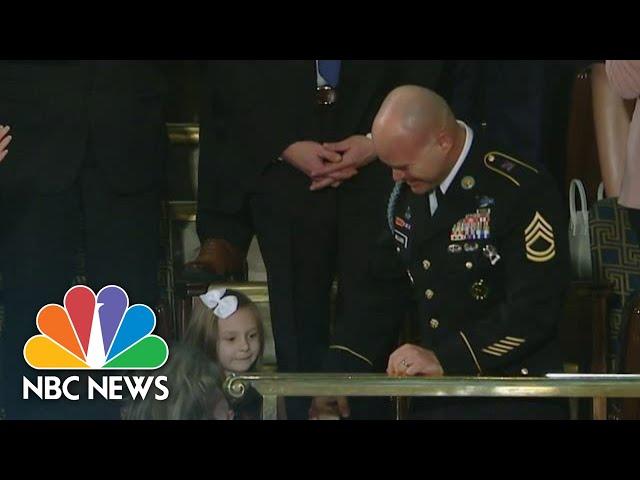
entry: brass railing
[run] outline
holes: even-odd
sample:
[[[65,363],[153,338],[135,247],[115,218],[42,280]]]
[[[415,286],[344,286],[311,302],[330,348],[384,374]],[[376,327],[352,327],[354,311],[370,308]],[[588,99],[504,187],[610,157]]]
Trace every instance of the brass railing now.
[[[281,374],[264,374],[231,376],[226,381],[224,387],[227,394],[235,398],[241,398],[251,385],[263,398],[262,418],[266,420],[277,419],[277,398],[291,396],[373,396],[426,397],[430,396],[471,397],[556,397],[579,398],[607,397],[612,398],[640,398],[640,375],[611,375],[551,374],[545,377],[530,378],[524,377],[392,377],[379,374]]]

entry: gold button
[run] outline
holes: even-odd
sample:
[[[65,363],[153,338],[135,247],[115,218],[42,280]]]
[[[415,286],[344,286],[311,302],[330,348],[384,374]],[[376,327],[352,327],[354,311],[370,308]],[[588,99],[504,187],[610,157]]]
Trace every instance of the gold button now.
[[[430,268],[431,264],[431,262],[430,261],[425,259],[422,263],[424,270],[428,270]]]
[[[433,318],[432,318],[429,323],[431,328],[433,329],[437,329],[439,325],[439,321],[437,319]]]
[[[521,370],[521,374],[526,376],[529,373],[527,368],[522,368]]]
[[[465,265],[467,269],[472,269],[473,267],[473,263],[469,261],[465,263]]]
[[[433,298],[435,293],[434,292],[433,290],[429,289],[428,288],[425,292],[425,298],[429,300]]]
[[[495,159],[494,155],[490,154],[491,155],[488,155],[487,159],[489,162],[493,162]]]

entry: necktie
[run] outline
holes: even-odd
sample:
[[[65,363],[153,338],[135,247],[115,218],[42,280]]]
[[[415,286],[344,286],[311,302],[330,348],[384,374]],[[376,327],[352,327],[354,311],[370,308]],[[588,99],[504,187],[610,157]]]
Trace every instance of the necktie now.
[[[428,203],[430,215],[432,217],[434,216],[436,211],[438,208],[443,196],[439,186],[438,186],[429,193],[428,198]]]
[[[439,205],[438,204],[442,198],[442,194],[439,186],[438,186],[427,194],[425,200],[425,210],[423,214],[423,227],[424,232],[428,232],[431,230],[433,223],[433,219],[436,213],[436,211]]]
[[[339,79],[340,73],[341,64],[341,60],[318,60],[318,70],[320,74],[328,84],[332,87],[337,87]]]

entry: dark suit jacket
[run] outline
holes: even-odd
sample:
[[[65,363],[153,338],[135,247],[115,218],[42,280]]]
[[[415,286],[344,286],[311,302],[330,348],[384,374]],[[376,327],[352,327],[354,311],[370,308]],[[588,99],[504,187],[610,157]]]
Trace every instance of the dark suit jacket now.
[[[507,61],[479,60],[448,61],[443,78],[445,93],[457,117],[476,127],[485,122],[489,125],[490,142],[494,147],[509,151],[528,161],[542,162],[543,123],[545,86],[545,62],[535,60]]]
[[[2,61],[0,65],[0,125],[11,125],[13,138],[8,156],[0,167],[0,188],[6,192],[56,192],[69,187],[77,176],[90,145],[93,159],[115,191],[132,192],[145,189],[160,178],[167,144],[164,114],[164,98],[167,88],[159,66],[155,62],[143,61]]]
[[[275,161],[288,145],[300,140],[337,141],[355,134],[367,134],[370,130],[373,119],[383,99],[394,87],[408,83],[435,87],[441,68],[440,62],[382,61],[343,61],[337,103],[329,107],[316,105],[316,73],[314,60],[293,61],[218,61],[209,63],[201,118],[198,227],[201,236],[219,235],[241,245],[247,242],[248,230],[234,227],[246,202],[246,198],[260,179],[262,173],[269,163]],[[381,164],[359,174],[373,178],[384,174]],[[217,228],[225,215],[235,217]]]
[[[445,62],[441,79],[441,89],[448,100],[457,117],[476,127],[485,122],[488,126],[489,140],[495,148],[507,150],[525,160],[545,164],[554,177],[559,186],[564,184],[567,127],[569,122],[569,112],[572,85],[577,73],[588,65],[588,61],[557,60],[553,61],[529,60],[458,60]]]

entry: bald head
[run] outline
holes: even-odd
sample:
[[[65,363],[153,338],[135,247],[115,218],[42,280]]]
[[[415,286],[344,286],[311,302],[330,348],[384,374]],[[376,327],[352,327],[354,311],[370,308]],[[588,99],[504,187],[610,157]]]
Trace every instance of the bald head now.
[[[419,86],[407,85],[395,89],[387,96],[374,120],[372,131],[374,146],[379,159],[393,169],[394,179],[407,182],[415,193],[422,193],[432,188],[444,179],[455,163],[464,144],[465,130],[457,122],[450,108],[444,99],[431,90]]]
[[[443,131],[448,132],[454,132],[456,128],[456,120],[451,110],[445,100],[433,91],[419,86],[408,85],[397,88],[390,92],[384,101],[373,123],[372,132],[377,144],[384,145],[388,142],[401,139],[413,143],[420,144],[429,140],[433,134]]]

